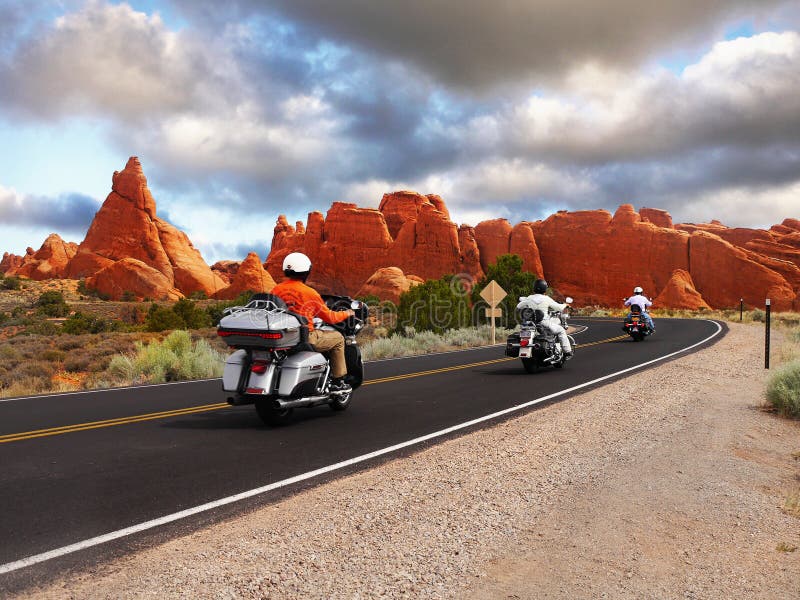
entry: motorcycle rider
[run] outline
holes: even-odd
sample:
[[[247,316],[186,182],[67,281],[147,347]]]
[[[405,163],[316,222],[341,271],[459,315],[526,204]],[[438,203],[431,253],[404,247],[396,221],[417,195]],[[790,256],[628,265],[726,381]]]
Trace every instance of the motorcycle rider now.
[[[311,260],[304,253],[294,252],[286,256],[283,262],[283,271],[288,279],[274,287],[271,292],[285,301],[290,310],[308,318],[309,342],[316,351],[326,354],[329,358],[331,366],[331,390],[336,392],[349,391],[351,387],[343,380],[347,372],[344,348],[345,344],[343,335],[337,331],[322,331],[314,327],[314,318],[319,317],[324,323],[335,324],[355,315],[354,310],[333,311],[328,308],[317,291],[305,284],[312,266]]]
[[[653,320],[647,310],[652,304],[652,303],[648,297],[644,296],[643,288],[639,286],[636,286],[633,291],[634,295],[625,300],[624,306],[630,306],[634,304],[638,305],[641,309],[641,313],[647,323],[649,328],[654,332],[655,328]],[[629,312],[626,318],[630,318],[632,313]]]
[[[561,323],[560,319],[551,313],[563,311],[569,304],[560,304],[556,302],[550,297],[545,294],[548,287],[547,282],[543,279],[537,279],[534,283],[533,289],[534,294],[528,296],[518,304],[517,309],[528,307],[536,310],[540,310],[546,315],[541,323],[544,327],[557,336],[563,351],[566,358],[571,358],[573,354],[570,342],[566,332]]]

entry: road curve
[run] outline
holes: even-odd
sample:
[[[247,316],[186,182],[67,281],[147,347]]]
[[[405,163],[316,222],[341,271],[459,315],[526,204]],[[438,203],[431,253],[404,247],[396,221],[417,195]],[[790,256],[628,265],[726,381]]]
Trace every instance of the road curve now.
[[[726,329],[715,321],[659,319],[657,334],[639,344],[622,335],[619,320],[574,318],[572,324],[589,326],[575,337],[579,344],[574,359],[564,367],[527,375],[518,360],[504,358],[501,346],[368,363],[366,384],[355,393],[350,410],[337,414],[324,407],[297,410],[290,426],[274,429],[263,427],[252,406],[228,407],[218,380],[25,398],[0,401],[0,537],[0,590],[22,589],[68,568],[84,565],[275,500],[283,495],[380,460],[546,402],[567,399],[571,395],[715,342]]]

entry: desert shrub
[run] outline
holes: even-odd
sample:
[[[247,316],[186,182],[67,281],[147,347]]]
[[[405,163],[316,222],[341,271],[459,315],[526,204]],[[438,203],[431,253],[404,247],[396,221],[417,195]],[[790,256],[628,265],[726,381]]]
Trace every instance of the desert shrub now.
[[[197,329],[211,326],[211,318],[207,311],[200,308],[191,300],[183,298],[170,307],[166,307],[152,304],[145,320],[146,331],[156,332],[171,329]]]
[[[125,290],[122,294],[120,298],[121,302],[132,302],[136,301],[136,296],[133,292],[129,290]]]
[[[171,307],[163,307],[153,303],[148,311],[145,321],[145,327],[147,331],[156,332],[171,329],[179,329],[183,324],[181,317],[172,310]]]
[[[13,345],[9,344],[4,345],[0,346],[0,359],[4,360],[8,360],[19,359],[21,356],[20,352]]]
[[[18,377],[11,381],[0,380],[0,397],[14,397],[45,393],[51,390],[51,382],[49,377],[41,377],[37,376],[29,377]]]
[[[760,309],[755,309],[751,311],[750,316],[752,321],[761,322],[765,322],[765,312]]]
[[[130,384],[147,383],[159,383],[221,376],[224,364],[224,356],[215,350],[203,339],[193,342],[189,333],[182,330],[175,330],[161,342],[155,341],[145,344],[137,341],[134,354],[116,355],[111,359],[106,375],[111,381]]]
[[[516,307],[519,302],[519,297],[533,294],[533,285],[539,275],[523,270],[523,262],[520,256],[513,254],[505,254],[498,256],[494,264],[487,266],[485,277],[478,282],[472,291],[472,303],[486,305],[480,296],[480,292],[493,280],[497,282],[502,289],[506,291],[507,295],[499,305],[504,313],[498,322],[506,327],[516,325]],[[479,322],[487,322],[481,310],[478,316]]]
[[[484,346],[490,342],[490,326],[483,326],[448,330],[441,334],[430,331],[417,331],[412,327],[407,327],[403,333],[395,333],[388,337],[378,338],[365,342],[362,346],[362,352],[365,360],[370,360],[403,356],[410,356],[470,347]],[[500,328],[496,330],[497,341],[502,341],[512,331]]]
[[[796,360],[785,364],[777,369],[770,377],[767,384],[766,395],[768,401],[782,414],[796,418],[800,418],[800,361]]]
[[[193,292],[189,295],[189,299],[194,300],[204,300],[208,298],[208,297],[205,291],[201,290],[198,290]]]
[[[81,372],[90,371],[89,367],[91,363],[91,359],[88,355],[78,354],[72,354],[66,358],[64,364],[64,370],[71,372]]]
[[[459,281],[452,275],[446,275],[437,280],[429,280],[422,284],[415,286],[401,295],[398,310],[396,330],[399,334],[405,332],[406,327],[413,327],[417,331],[429,331],[440,333],[449,329],[465,327],[471,323],[471,312],[468,296],[464,294]]]
[[[76,349],[81,348],[83,344],[80,339],[69,335],[65,335],[57,343],[57,347],[62,350],[67,351]]]
[[[2,325],[9,321],[11,319],[11,315],[8,313],[4,312],[0,312],[0,325]]]
[[[53,323],[45,320],[28,319],[25,323],[25,333],[31,335],[35,335],[49,337],[53,337],[59,333],[59,327]]]
[[[92,315],[76,312],[65,321],[62,326],[62,332],[67,334],[76,335],[91,333],[95,334],[120,329],[120,324],[116,322]]]
[[[70,309],[65,300],[61,291],[46,291],[41,294],[36,302],[37,312],[50,317],[63,317],[70,313]]]
[[[48,349],[41,352],[40,357],[44,360],[54,362],[63,362],[66,357],[66,353],[60,350],[54,349]]]
[[[0,280],[0,288],[7,290],[19,290],[21,286],[21,282],[19,278],[12,276],[7,277],[3,276]]]

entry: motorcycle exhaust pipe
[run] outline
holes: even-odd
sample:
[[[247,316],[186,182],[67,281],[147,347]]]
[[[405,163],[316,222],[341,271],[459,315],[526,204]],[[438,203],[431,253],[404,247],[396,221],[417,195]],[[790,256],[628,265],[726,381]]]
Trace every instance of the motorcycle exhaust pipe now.
[[[326,395],[322,395],[318,396],[312,396],[303,398],[287,400],[277,399],[273,399],[273,405],[275,409],[281,410],[293,408],[307,407],[321,404],[325,404],[330,401],[330,397]]]

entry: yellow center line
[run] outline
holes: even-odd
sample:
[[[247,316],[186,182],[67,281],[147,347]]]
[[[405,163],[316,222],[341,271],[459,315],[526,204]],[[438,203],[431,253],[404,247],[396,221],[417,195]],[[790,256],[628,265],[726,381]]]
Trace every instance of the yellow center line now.
[[[216,403],[199,406],[118,418],[16,433],[0,435],[0,444],[81,431],[127,424],[212,411],[230,407],[228,403]],[[455,371],[516,360],[513,356],[501,358],[406,374],[368,380],[361,385],[365,386]],[[578,345],[579,348],[626,339],[626,334],[602,340]]]
[[[112,426],[157,419],[215,410],[230,406],[226,403],[211,404],[159,412],[78,424],[4,435],[0,436],[0,443],[4,443],[26,439],[56,435],[78,431]]]

